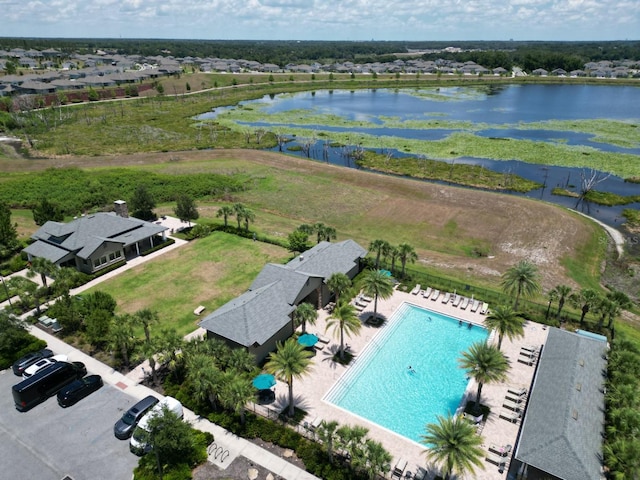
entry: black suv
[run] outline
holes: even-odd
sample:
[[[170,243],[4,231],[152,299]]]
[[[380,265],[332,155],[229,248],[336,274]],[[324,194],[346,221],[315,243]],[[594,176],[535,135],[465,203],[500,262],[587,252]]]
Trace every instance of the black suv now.
[[[157,404],[159,400],[155,396],[149,395],[132,406],[114,425],[114,433],[115,437],[121,440],[124,440],[130,437],[139,421],[151,408]]]
[[[32,352],[26,355],[13,363],[12,369],[14,374],[18,376],[22,376],[24,370],[35,363],[41,359],[45,358],[49,358],[54,355],[52,351],[46,348],[36,352]]]

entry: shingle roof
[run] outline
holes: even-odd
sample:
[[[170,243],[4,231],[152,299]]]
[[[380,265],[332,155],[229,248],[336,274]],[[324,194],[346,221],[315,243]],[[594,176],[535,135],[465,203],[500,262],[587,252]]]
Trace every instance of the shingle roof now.
[[[272,264],[267,264],[258,275],[248,290],[254,290],[279,280],[282,284],[284,289],[284,295],[283,300],[290,305],[294,305],[297,297],[307,283],[311,276],[307,274],[298,272],[284,265]]]
[[[353,269],[359,259],[365,257],[368,252],[353,240],[346,240],[338,243],[333,243],[322,241],[299,257],[295,258],[287,264],[288,268],[293,269],[298,272],[305,273],[311,276],[319,276],[326,279],[334,273],[346,273]]]
[[[249,347],[255,344],[262,345],[287,324],[291,321],[290,313],[296,308],[282,301],[285,294],[282,282],[276,281],[255,290],[246,292],[213,312],[200,322],[200,326],[245,347]]]
[[[542,353],[522,428],[521,436],[515,456],[518,460],[560,478],[567,480],[601,479],[602,437],[604,426],[604,372],[606,368],[606,343],[567,331],[551,328]]]

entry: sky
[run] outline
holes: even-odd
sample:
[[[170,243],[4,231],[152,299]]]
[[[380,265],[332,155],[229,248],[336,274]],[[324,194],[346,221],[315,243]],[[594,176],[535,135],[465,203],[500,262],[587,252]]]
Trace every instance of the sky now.
[[[417,41],[482,40],[540,40],[555,41],[590,40],[640,40],[640,0],[206,0],[0,0],[0,37],[125,38],[215,39],[220,40],[397,40]]]

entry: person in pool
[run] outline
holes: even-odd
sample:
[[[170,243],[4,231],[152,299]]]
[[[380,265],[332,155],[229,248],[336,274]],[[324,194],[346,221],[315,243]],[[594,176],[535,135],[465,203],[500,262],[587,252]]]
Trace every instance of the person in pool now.
[[[416,373],[416,372],[411,365],[410,367],[409,365],[408,370],[411,373]]]

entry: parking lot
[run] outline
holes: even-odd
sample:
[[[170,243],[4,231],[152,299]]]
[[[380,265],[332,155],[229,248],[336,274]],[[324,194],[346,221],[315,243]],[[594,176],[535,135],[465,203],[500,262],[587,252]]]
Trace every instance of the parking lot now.
[[[67,476],[74,480],[130,480],[139,458],[129,452],[128,441],[117,440],[113,434],[113,424],[136,400],[113,386],[106,384],[100,389],[69,408],[62,409],[54,396],[25,413],[20,413],[15,409],[11,387],[21,380],[9,370],[0,371],[0,463],[1,467],[0,478],[51,480],[62,480]]]

